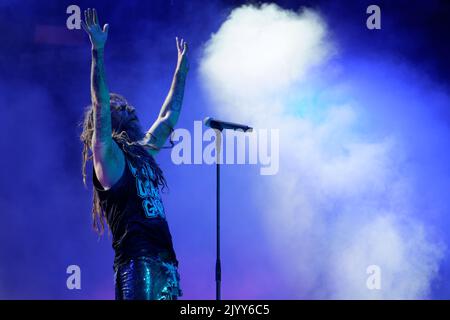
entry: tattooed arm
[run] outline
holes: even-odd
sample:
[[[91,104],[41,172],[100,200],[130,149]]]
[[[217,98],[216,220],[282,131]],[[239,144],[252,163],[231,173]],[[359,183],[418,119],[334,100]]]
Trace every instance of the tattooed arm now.
[[[171,133],[178,120],[181,109],[183,99],[186,76],[188,71],[187,52],[187,45],[182,38],[180,42],[176,37],[176,42],[178,53],[178,58],[176,70],[173,79],[170,90],[165,100],[158,117],[146,134],[145,138],[145,142],[155,145],[158,149],[156,150],[149,150],[150,154],[155,155],[164,144]]]
[[[94,131],[92,139],[92,146],[94,169],[98,180],[105,189],[109,189],[114,183],[118,181],[122,174],[125,166],[125,161],[123,153],[112,138],[112,131],[109,92],[106,81],[104,66],[104,49],[108,34],[108,26],[106,23],[102,31],[98,23],[98,18],[95,9],[89,9],[85,11],[85,21],[82,21],[83,28],[88,34],[91,41],[92,47],[91,84],[91,97],[93,108]]]

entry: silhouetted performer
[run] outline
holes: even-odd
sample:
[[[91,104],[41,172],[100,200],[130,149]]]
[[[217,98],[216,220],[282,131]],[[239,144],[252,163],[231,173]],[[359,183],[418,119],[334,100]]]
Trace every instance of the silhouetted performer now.
[[[172,132],[180,113],[188,68],[186,55],[187,47],[185,41],[176,39],[178,61],[170,90],[157,119],[145,134],[142,129],[134,108],[121,95],[109,93],[106,81],[104,67],[104,49],[108,34],[108,24],[101,30],[95,9],[87,9],[85,13],[85,20],[81,24],[88,34],[92,44],[91,92],[92,104],[85,113],[84,124],[81,139],[84,144],[83,153],[83,180],[86,184],[86,162],[93,158],[93,226],[101,235],[105,227],[105,220],[113,236],[114,262],[116,299],[137,299],[162,300],[175,299],[182,295],[179,284],[178,263],[173,247],[172,240],[159,190],[167,185],[162,172],[154,158]]]

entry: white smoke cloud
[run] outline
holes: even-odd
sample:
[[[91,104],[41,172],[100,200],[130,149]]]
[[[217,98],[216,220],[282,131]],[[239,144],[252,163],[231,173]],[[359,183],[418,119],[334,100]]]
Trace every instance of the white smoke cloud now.
[[[265,5],[262,10],[252,6],[246,6],[232,11],[227,21],[221,26],[220,31],[213,35],[205,50],[205,54],[201,65],[201,69],[205,82],[214,94],[215,99],[228,106],[240,106],[240,111],[252,117],[253,113],[258,111],[255,101],[269,103],[273,106],[264,110],[274,115],[282,111],[274,107],[280,94],[288,94],[293,84],[304,76],[308,68],[322,61],[331,51],[325,40],[325,30],[319,17],[311,11],[305,11],[300,19],[298,15],[292,12],[281,10],[275,5]],[[268,97],[275,99],[268,101]]]
[[[376,139],[358,129],[359,114],[350,97],[343,103],[340,93],[344,88],[321,79],[339,71],[339,67],[326,64],[336,52],[328,36],[326,25],[319,15],[312,11],[292,12],[272,4],[259,6],[243,6],[234,10],[206,45],[200,67],[204,87],[215,101],[215,113],[227,119],[237,119],[264,128],[280,128],[280,172],[268,180],[264,188],[255,187],[255,196],[266,200],[263,210],[266,231],[273,240],[273,252],[286,279],[292,279],[299,298],[347,298],[370,299],[427,298],[431,282],[437,274],[443,248],[430,240],[423,224],[410,214],[409,199],[414,196],[411,180],[399,173],[404,156],[401,142],[394,135]],[[381,269],[381,290],[368,290],[366,268],[371,265],[378,265]]]

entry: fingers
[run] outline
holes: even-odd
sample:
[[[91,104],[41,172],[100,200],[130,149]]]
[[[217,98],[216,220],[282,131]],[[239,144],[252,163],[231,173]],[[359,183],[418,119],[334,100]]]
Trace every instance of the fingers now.
[[[94,24],[98,24],[98,19],[95,7],[93,10],[92,8],[93,22]]]
[[[98,21],[97,10],[94,9],[96,8],[92,9],[92,11],[94,18],[94,24],[98,24]]]
[[[92,9],[88,8],[88,13],[89,25],[91,28],[94,24],[93,20],[93,16]]]
[[[89,32],[88,27],[84,21],[82,19],[81,21],[81,25],[83,29],[87,32]]]
[[[109,28],[109,24],[105,24],[103,28],[103,32],[106,33],[108,33]]]
[[[177,49],[180,54],[185,54],[183,53],[187,52],[187,44],[184,39],[182,39],[179,41],[178,37],[175,37],[176,41]]]
[[[180,43],[181,53],[183,56],[187,51],[187,44],[184,40],[183,38]]]
[[[179,37],[175,37],[177,49],[178,52],[182,51],[180,49],[178,38]]]
[[[84,11],[85,17],[85,22],[88,28],[92,27],[92,21],[91,10],[89,7],[88,9]]]
[[[87,27],[91,26],[89,25],[88,10],[86,10],[84,11],[85,21],[86,27]]]
[[[95,9],[88,8],[88,9],[84,11],[85,19],[85,26],[89,28],[90,28],[95,25],[98,25],[98,18],[97,13]]]

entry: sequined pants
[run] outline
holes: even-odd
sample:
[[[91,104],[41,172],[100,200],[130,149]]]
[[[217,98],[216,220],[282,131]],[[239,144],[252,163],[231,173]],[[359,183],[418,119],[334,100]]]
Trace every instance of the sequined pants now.
[[[116,300],[176,300],[182,293],[179,284],[180,279],[177,268],[174,264],[165,262],[157,258],[145,257],[141,257],[130,260],[126,263],[120,265],[115,268],[115,296]]]

